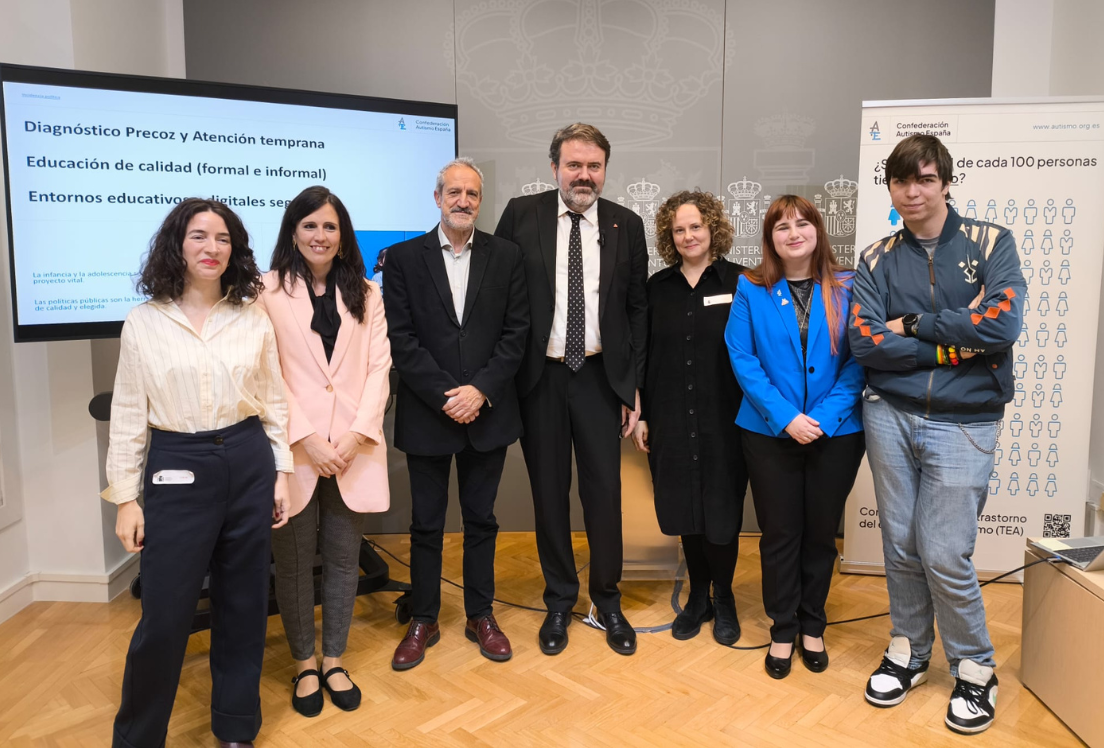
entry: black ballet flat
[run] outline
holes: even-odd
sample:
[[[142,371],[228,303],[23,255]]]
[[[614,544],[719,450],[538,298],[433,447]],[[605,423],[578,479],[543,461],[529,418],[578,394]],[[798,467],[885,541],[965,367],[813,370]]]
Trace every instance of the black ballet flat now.
[[[320,673],[315,669],[310,669],[302,672],[292,679],[293,688],[292,699],[292,705],[296,712],[307,718],[318,716],[321,712],[324,702],[321,686],[315,691],[305,696],[298,696],[295,688],[301,679],[312,675],[318,677],[321,683]]]
[[[349,679],[352,685],[352,689],[341,691],[336,691],[331,688],[328,683],[328,678],[339,671],[349,677],[348,671],[340,667],[335,667],[326,672],[322,677],[321,680],[323,686],[329,694],[333,704],[344,711],[352,711],[357,709],[361,703],[362,695],[358,686]]]

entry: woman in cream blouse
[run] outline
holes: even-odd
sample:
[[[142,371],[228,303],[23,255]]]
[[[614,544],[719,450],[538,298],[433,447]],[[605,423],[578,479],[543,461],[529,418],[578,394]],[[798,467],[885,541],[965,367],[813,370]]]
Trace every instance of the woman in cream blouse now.
[[[349,711],[358,708],[362,694],[342,665],[356,596],[359,554],[366,513],[385,511],[389,505],[386,447],[382,431],[391,357],[380,287],[365,279],[365,268],[348,211],[337,196],[321,185],[304,189],[286,208],[261,299],[274,325],[290,408],[289,433],[295,473],[290,483],[290,521],[273,534],[277,599],[297,674],[293,680],[292,706],[302,715],[313,718],[323,709],[323,687],[336,707]],[[313,559],[317,550],[322,556],[322,666],[319,672],[315,651]]]
[[[131,310],[122,329],[120,357],[113,395],[105,499],[118,505],[116,533],[129,552],[142,552],[143,610],[127,655],[120,708],[114,724],[113,746],[141,748],[164,745],[191,625],[205,575],[210,572],[211,621],[212,731],[221,743],[252,744],[261,724],[259,685],[267,622],[271,528],[285,525],[288,515],[288,478],[293,466],[286,433],[287,410],[273,328],[263,310],[253,303],[263,287],[241,220],[220,201],[186,199],[170,212],[152,242],[136,287],[151,299]]]

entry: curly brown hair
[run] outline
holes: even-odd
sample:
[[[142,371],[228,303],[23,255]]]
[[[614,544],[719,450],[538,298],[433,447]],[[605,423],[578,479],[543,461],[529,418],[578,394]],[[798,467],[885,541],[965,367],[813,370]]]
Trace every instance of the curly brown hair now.
[[[726,215],[723,203],[711,193],[698,190],[692,191],[684,190],[670,196],[661,206],[655,215],[656,239],[656,252],[667,265],[672,265],[679,261],[680,256],[673,242],[672,225],[678,208],[686,204],[693,204],[700,212],[704,223],[710,232],[710,257],[711,261],[722,257],[729,252],[733,244],[734,232],[731,224]]]
[[[183,255],[183,243],[189,223],[197,215],[204,212],[216,213],[225,222],[231,241],[231,253],[227,267],[220,280],[222,290],[232,304],[239,305],[246,299],[256,298],[263,290],[263,282],[250,246],[249,236],[238,215],[223,203],[215,200],[196,198],[188,198],[177,204],[169,213],[151,241],[149,250],[144,258],[136,286],[137,290],[155,300],[165,302],[180,298],[184,291],[186,264]]]

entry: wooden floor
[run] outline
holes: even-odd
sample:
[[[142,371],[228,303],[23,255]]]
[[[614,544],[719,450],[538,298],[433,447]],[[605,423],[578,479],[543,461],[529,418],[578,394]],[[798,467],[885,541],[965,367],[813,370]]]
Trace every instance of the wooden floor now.
[[[535,641],[542,614],[498,605],[497,618],[514,645],[514,658],[505,664],[486,661],[463,635],[462,592],[444,584],[441,640],[416,669],[396,674],[388,664],[404,629],[394,620],[393,593],[358,598],[345,664],[365,694],[360,710],[345,714],[328,702],[319,718],[304,719],[290,709],[290,679],[294,672],[278,616],[271,619],[262,684],[264,723],[257,745],[270,746],[677,746],[721,745],[758,746],[1076,746],[1082,743],[1019,682],[1021,586],[992,584],[983,590],[997,655],[1000,684],[997,722],[986,734],[960,737],[944,728],[944,713],[953,683],[937,643],[930,680],[895,709],[874,709],[861,694],[888,641],[888,618],[830,627],[826,636],[832,666],[823,674],[811,674],[796,661],[790,678],[774,682],[763,670],[764,650],[737,651],[715,644],[706,625],[696,639],[679,643],[667,633],[640,635],[637,655],[623,658],[607,648],[602,633],[576,623],[569,628],[570,647],[558,657],[543,656]],[[119,696],[125,652],[140,609],[127,594],[109,604],[36,603],[0,626],[0,746],[106,746]],[[191,639],[169,732],[168,746],[210,746],[208,636],[200,633]],[[500,535],[497,559],[498,598],[539,607],[542,583],[532,534]],[[744,634],[738,645],[764,644],[768,637],[759,591],[757,539],[743,538],[735,586]],[[883,577],[836,576],[828,608],[829,620],[879,613],[888,608]],[[671,583],[634,583],[623,584],[625,614],[637,628],[671,621]],[[461,538],[446,536],[444,574],[460,580]],[[378,542],[405,560],[408,556],[408,539],[384,535]],[[392,561],[392,578],[408,580],[407,569]],[[575,539],[579,565],[587,560],[585,541]]]

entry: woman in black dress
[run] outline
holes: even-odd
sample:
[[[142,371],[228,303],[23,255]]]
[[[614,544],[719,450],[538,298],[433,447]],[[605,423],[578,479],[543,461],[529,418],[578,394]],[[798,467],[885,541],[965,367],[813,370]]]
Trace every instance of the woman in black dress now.
[[[637,449],[648,452],[660,529],[667,535],[681,535],[690,584],[689,600],[671,628],[676,640],[696,637],[703,622],[714,619],[713,636],[727,646],[739,640],[740,630],[732,587],[748,477],[735,420],[743,397],[732,370],[723,335],[738,278],[745,268],[722,258],[732,247],[733,232],[721,202],[710,193],[683,191],[671,196],[656,213],[656,251],[669,267],[655,273],[647,283],[649,330],[646,377],[642,397],[642,415],[633,435]]]

